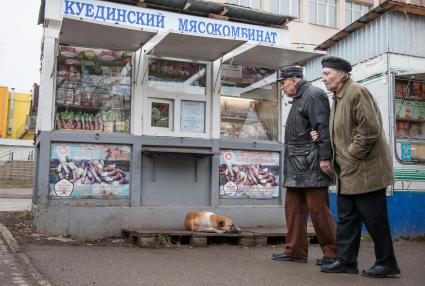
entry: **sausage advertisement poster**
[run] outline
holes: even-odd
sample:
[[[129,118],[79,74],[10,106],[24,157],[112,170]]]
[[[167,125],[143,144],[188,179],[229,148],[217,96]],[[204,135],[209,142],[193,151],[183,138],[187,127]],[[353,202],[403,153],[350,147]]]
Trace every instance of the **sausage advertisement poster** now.
[[[279,153],[275,152],[261,152],[241,151],[227,150],[221,152],[219,172],[220,178],[220,198],[241,198],[264,199],[271,199],[279,197]]]
[[[49,178],[50,186],[50,197],[57,198],[61,197],[76,198],[104,198],[129,197],[130,169],[131,147],[123,145],[107,145],[69,144],[53,143],[51,149],[50,172]]]

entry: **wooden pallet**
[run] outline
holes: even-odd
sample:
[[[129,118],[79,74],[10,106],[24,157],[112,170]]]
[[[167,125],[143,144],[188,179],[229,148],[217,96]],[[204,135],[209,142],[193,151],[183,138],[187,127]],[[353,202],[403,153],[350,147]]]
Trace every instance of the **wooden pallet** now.
[[[287,229],[267,228],[248,228],[243,230],[241,234],[222,233],[205,233],[180,230],[148,229],[123,229],[122,232],[123,237],[128,241],[140,247],[157,247],[175,244],[197,246],[205,246],[213,244],[229,244],[245,246],[263,246],[271,244],[275,244],[284,243],[287,233]],[[312,244],[316,239],[314,229],[308,227],[308,235]]]

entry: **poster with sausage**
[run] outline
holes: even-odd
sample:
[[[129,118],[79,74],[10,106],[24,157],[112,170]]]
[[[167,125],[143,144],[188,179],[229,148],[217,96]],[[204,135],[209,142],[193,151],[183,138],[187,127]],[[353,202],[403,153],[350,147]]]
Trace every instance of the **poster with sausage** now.
[[[279,165],[280,157],[278,152],[258,152],[246,151],[224,150],[221,153],[219,170],[220,184],[220,198],[233,198],[270,199],[279,197]]]
[[[51,147],[50,174],[49,178],[50,186],[50,197],[55,198],[120,198],[129,196],[131,147],[124,145],[106,145],[102,144],[96,145],[60,143],[53,143]]]

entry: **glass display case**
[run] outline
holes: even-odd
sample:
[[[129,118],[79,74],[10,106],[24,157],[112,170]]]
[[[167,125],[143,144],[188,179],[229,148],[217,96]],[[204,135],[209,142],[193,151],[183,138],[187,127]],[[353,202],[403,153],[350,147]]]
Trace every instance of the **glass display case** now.
[[[414,80],[410,80],[398,78],[395,85],[395,107],[397,155],[401,161],[408,162],[425,162],[425,82]]]
[[[243,139],[274,141],[279,141],[279,122],[280,114],[279,93],[277,89],[275,70],[237,65],[223,65],[221,77],[222,77],[221,86],[221,118],[220,133],[222,138]]]
[[[66,46],[59,46],[59,52],[57,60],[56,92],[55,130],[76,131],[116,132],[128,133],[130,129],[131,88],[132,78],[131,53],[108,50],[90,49]]]
[[[207,106],[210,93],[207,90],[207,85],[208,65],[205,63],[199,63],[162,59],[149,58],[149,62],[147,92],[148,96],[147,104],[148,108],[145,112],[150,115],[145,126],[147,133],[151,132],[155,135],[161,135],[162,131],[172,136],[206,136],[207,114]]]
[[[158,59],[149,58],[149,79],[148,84],[149,88],[156,90],[168,92],[178,92],[191,94],[206,95],[206,65],[202,64],[187,62]]]

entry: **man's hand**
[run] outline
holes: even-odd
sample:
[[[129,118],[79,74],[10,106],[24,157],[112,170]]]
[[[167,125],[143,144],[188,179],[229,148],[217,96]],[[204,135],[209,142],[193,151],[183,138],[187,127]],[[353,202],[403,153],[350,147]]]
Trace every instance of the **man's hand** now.
[[[317,142],[320,136],[318,132],[316,130],[312,130],[310,133],[311,137],[313,142]]]
[[[329,160],[321,160],[320,163],[320,168],[322,172],[329,176],[331,176],[333,172],[332,167],[331,161]]]

